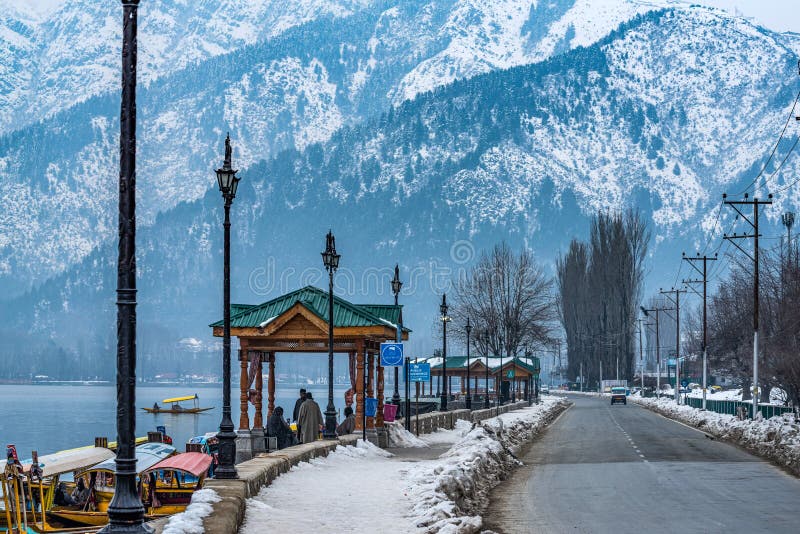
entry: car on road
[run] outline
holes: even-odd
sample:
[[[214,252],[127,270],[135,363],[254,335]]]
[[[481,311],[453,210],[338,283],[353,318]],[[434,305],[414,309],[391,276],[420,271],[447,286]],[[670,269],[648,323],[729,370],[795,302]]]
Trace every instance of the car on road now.
[[[540,388],[540,392],[543,394],[549,394],[550,392],[550,390],[549,385],[542,384]]]
[[[627,404],[627,391],[625,387],[611,387],[611,405],[618,403]]]

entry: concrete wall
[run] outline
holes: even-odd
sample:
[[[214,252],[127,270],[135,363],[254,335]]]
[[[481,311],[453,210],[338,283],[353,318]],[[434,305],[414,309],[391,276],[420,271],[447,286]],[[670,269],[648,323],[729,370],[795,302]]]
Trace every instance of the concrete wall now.
[[[337,440],[323,440],[308,444],[303,444],[270,453],[260,454],[255,458],[236,465],[239,478],[234,480],[206,480],[204,487],[216,491],[223,500],[214,504],[212,513],[204,519],[205,532],[211,534],[236,534],[244,519],[246,500],[258,494],[261,488],[268,485],[280,475],[287,472],[292,466],[316,457],[326,456],[338,446],[354,445],[362,434],[350,434]],[[419,434],[427,434],[443,428],[453,429],[457,420],[479,422],[506,412],[527,407],[528,403],[524,401],[488,409],[471,411],[464,409],[445,412],[435,412],[419,416]],[[155,529],[156,534],[160,534],[170,518],[164,518],[150,523]],[[415,431],[416,417],[412,417],[411,430]]]

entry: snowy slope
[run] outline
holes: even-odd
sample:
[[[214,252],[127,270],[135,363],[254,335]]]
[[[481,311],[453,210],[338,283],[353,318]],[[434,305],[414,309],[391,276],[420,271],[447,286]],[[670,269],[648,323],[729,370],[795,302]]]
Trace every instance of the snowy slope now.
[[[706,238],[697,227],[712,228],[722,192],[740,192],[759,168],[781,128],[797,92],[795,54],[782,43],[785,38],[715,12],[694,8],[644,14],[597,44],[536,64],[480,75],[417,97],[373,119],[337,130],[326,142],[280,153],[268,160],[241,166],[242,185],[234,207],[234,294],[237,301],[256,302],[308,283],[320,283],[315,274],[321,237],[332,226],[339,238],[348,280],[341,293],[359,301],[388,299],[374,268],[399,262],[409,276],[408,325],[426,339],[435,310],[429,296],[441,293],[480,249],[505,239],[513,246],[530,246],[546,262],[585,228],[593,211],[637,205],[650,220],[657,245],[651,263],[656,276],[673,271],[682,247]],[[213,189],[198,199],[166,211],[139,234],[141,313],[175,338],[208,338],[206,324],[219,318],[220,194]],[[84,260],[12,304],[17,312],[3,322],[17,331],[46,332],[68,347],[98,329],[95,311],[108,303],[114,283],[115,244],[110,238]],[[179,168],[184,144],[206,159],[196,167],[199,178],[185,175],[184,189],[213,178],[209,170],[219,158],[222,132],[202,128],[209,119],[186,112],[163,124],[162,149],[143,151],[167,172]],[[237,136],[234,155],[238,163],[247,150],[255,160],[255,130]],[[790,159],[771,185],[799,175],[798,158]],[[767,214],[773,219],[798,196],[792,188],[775,200],[783,203]],[[212,96],[200,103],[178,99],[188,109],[214,109]],[[162,90],[177,95],[176,85],[155,86],[151,102],[158,102]],[[24,228],[29,240],[42,242],[43,230]],[[170,129],[179,118],[194,125],[194,130]],[[142,197],[150,200],[147,182],[140,173]],[[347,101],[337,97],[334,103],[343,110]],[[324,61],[328,74],[335,72],[329,59]],[[732,220],[723,217],[726,232]]]
[[[119,84],[122,6],[116,1],[70,0],[54,11],[23,8],[11,0],[0,0],[0,68],[10,66],[14,72],[25,71],[26,79],[14,84],[17,89],[13,95],[0,94],[0,132],[13,130],[84,101],[93,96],[116,90]],[[275,37],[290,28],[321,17],[346,16],[368,4],[368,0],[297,0],[290,2],[254,0],[189,1],[152,0],[139,5],[139,80],[145,84],[200,61],[232,51],[260,40]],[[14,66],[17,61],[24,61],[24,69]]]
[[[309,144],[327,141],[342,125],[354,125],[420,93],[455,80],[531,62],[602,37],[628,16],[653,8],[631,0],[537,2],[532,0],[509,0],[493,3],[458,0],[369,2],[316,0],[287,4],[229,0],[225,2],[147,2],[140,9],[138,172],[149,179],[140,180],[139,224],[151,224],[158,213],[201,197],[214,184],[211,170],[218,162],[220,140],[228,129],[234,133],[237,164],[244,167],[288,149],[305,149]],[[7,88],[0,92],[0,131],[17,128],[58,111],[59,115],[0,137],[0,174],[22,178],[0,181],[0,198],[7,207],[0,219],[11,231],[0,235],[0,286],[13,294],[58,273],[80,261],[115,230],[115,203],[119,21],[118,6],[110,2],[68,2],[58,11],[15,25],[13,17],[3,23],[7,36],[0,57],[22,58],[10,66]]]

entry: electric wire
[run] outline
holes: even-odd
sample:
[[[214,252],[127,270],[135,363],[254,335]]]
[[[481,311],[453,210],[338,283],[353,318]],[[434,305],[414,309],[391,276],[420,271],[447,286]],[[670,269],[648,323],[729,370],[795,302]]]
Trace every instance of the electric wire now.
[[[794,116],[794,112],[798,102],[800,99],[800,90],[798,93],[780,135],[771,152],[769,157],[756,177],[752,181],[739,195],[742,195],[748,191],[758,180],[763,174],[774,156],[791,120]]]
[[[779,170],[783,167],[783,165],[796,147],[800,141],[800,136],[799,134],[794,143],[789,151],[786,155],[781,164],[776,170],[770,177],[770,179],[775,176]],[[777,195],[782,193],[796,184],[800,182],[800,178],[794,179],[794,181],[778,190],[773,195]]]

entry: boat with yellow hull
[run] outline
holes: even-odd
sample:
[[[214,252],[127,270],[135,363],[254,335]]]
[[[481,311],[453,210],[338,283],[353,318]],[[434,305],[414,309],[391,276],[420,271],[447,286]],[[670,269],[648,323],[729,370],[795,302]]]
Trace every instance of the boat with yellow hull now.
[[[111,459],[84,471],[81,475],[90,490],[90,497],[85,506],[79,508],[67,506],[53,506],[48,512],[51,517],[56,518],[62,523],[67,524],[103,527],[108,521],[107,511],[114,494],[115,482],[115,461]],[[173,446],[161,443],[147,443],[136,447],[137,470],[141,479],[143,473],[165,459],[176,454],[176,450]]]
[[[70,482],[62,482],[62,478],[66,480],[79,478],[87,469],[114,458],[114,454],[111,450],[101,447],[94,447],[70,450],[34,458],[27,462],[15,462],[10,467],[5,461],[0,464],[4,475],[2,479],[2,522],[0,532],[48,533],[52,532],[73,533],[83,533],[96,532],[99,528],[60,521],[57,517],[50,516],[58,487],[64,489]]]
[[[148,407],[143,408],[146,412],[156,414],[160,413],[181,414],[194,414],[203,412],[214,409],[211,407],[199,407],[199,398],[197,394],[194,395],[170,398],[161,400],[163,405],[170,405],[170,408],[164,408],[155,403],[153,407],[148,408]],[[193,401],[193,407],[185,407],[180,404],[180,402]]]

